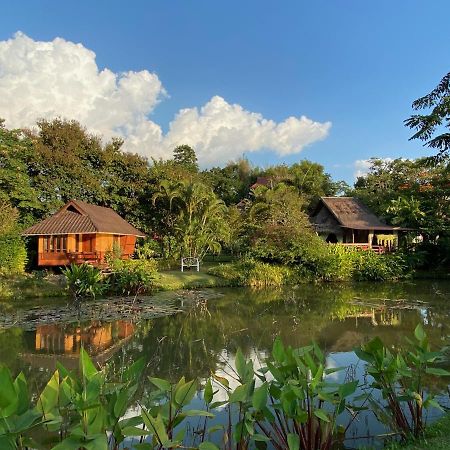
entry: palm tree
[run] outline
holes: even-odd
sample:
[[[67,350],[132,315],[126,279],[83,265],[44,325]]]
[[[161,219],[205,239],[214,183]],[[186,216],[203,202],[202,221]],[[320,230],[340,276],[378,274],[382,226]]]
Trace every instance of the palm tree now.
[[[168,180],[163,180],[160,184],[160,189],[153,197],[154,204],[160,199],[164,199],[168,202],[169,212],[174,214],[175,218],[174,230],[182,255],[202,258],[209,251],[218,253],[221,249],[221,242],[227,241],[229,234],[229,229],[226,219],[227,208],[224,202],[217,197],[209,186],[197,181],[185,180],[171,184]]]

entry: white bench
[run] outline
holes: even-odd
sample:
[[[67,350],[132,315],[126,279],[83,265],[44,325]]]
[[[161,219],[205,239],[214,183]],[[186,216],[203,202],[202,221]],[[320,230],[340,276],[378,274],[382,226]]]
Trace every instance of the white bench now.
[[[199,259],[194,257],[182,257],[181,260],[181,272],[184,272],[184,268],[187,267],[196,267],[197,272],[199,272],[199,265],[200,267]]]

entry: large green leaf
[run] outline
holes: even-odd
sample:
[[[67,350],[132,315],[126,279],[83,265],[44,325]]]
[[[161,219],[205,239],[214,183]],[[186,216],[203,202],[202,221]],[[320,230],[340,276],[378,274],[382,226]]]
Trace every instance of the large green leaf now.
[[[171,384],[166,380],[160,378],[154,377],[149,377],[150,382],[153,384],[159,389],[165,392],[169,392],[171,389]]]
[[[59,396],[59,373],[60,372],[56,371],[48,382],[38,399],[37,406],[38,410],[43,414],[45,418],[58,406]]]
[[[426,334],[423,328],[422,324],[419,323],[416,327],[414,333],[415,336],[418,341],[421,342],[426,338]]]
[[[287,438],[289,450],[299,450],[300,446],[300,439],[298,435],[296,434],[289,433],[287,436]]]
[[[204,399],[207,405],[210,405],[213,399],[214,394],[211,381],[212,380],[208,379],[205,386],[204,393]]]
[[[191,381],[186,383],[178,387],[175,392],[175,400],[178,405],[183,406],[188,405],[192,400],[196,392],[197,386],[195,379]]]
[[[321,420],[326,422],[330,422],[330,420],[326,411],[322,409],[318,409],[314,410],[314,415],[317,417]]]
[[[450,372],[444,369],[440,368],[433,368],[429,367],[424,371],[429,374],[439,376],[450,376]]]
[[[97,374],[97,370],[91,359],[88,354],[85,350],[83,346],[82,348],[81,346],[79,359],[80,363],[80,371],[85,378],[90,379]]]
[[[210,442],[206,441],[201,443],[200,443],[198,448],[200,449],[198,450],[219,450],[219,448],[214,444]]]
[[[252,398],[252,403],[253,407],[257,410],[261,410],[266,407],[268,395],[267,388],[267,384],[265,383],[259,387],[255,389]]]
[[[19,400],[10,371],[5,367],[0,367],[0,417],[7,417],[12,414],[15,413],[19,405]]]

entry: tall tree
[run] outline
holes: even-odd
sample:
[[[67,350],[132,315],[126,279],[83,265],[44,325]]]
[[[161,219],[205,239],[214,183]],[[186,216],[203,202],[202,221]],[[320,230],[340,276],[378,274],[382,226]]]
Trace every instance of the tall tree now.
[[[424,145],[437,150],[438,152],[435,157],[436,161],[450,156],[450,132],[448,131],[450,127],[450,72],[443,77],[438,85],[428,94],[415,100],[412,104],[412,108],[417,111],[424,110],[429,110],[428,114],[414,114],[404,121],[405,125],[415,131],[410,140],[418,139],[424,142]],[[440,130],[442,126],[445,130]]]
[[[174,158],[174,162],[179,165],[190,171],[195,173],[199,171],[198,163],[196,154],[193,148],[187,145],[180,145],[175,148],[173,152]]]
[[[8,202],[18,210],[20,214],[19,221],[24,225],[29,225],[34,221],[36,217],[41,217],[44,213],[44,209],[42,203],[39,198],[39,192],[36,188],[32,177],[29,170],[30,163],[34,157],[34,152],[31,140],[20,130],[9,130],[4,127],[3,121],[0,119],[0,199]]]
[[[448,200],[450,196],[450,164],[443,162],[430,166],[426,158],[414,160],[397,159],[392,161],[373,159],[368,174],[358,179],[353,190],[348,193],[359,197],[380,216],[395,224],[420,230],[427,237],[431,240],[450,232],[450,204]]]
[[[168,209],[167,214],[172,220],[170,231],[178,242],[178,249],[181,256],[203,257],[208,251],[219,252],[222,243],[228,241],[229,231],[226,216],[227,209],[223,201],[218,198],[209,186],[197,181],[185,180],[174,182],[163,180],[160,185],[160,190],[153,195],[153,204],[163,201]]]

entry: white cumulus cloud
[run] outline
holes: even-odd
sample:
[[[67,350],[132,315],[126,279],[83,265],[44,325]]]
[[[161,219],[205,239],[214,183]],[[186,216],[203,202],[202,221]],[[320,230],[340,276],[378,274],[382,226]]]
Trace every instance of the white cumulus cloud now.
[[[8,127],[31,127],[40,118],[51,119],[58,116],[78,120],[91,131],[104,135],[106,139],[117,135],[125,139],[124,149],[150,157],[169,158],[175,145],[186,144],[194,146],[202,166],[224,163],[240,156],[245,152],[256,152],[262,150],[271,150],[282,156],[298,153],[306,146],[327,137],[331,126],[330,122],[316,122],[304,116],[290,117],[280,123],[264,118],[261,114],[248,111],[238,104],[231,104],[219,96],[214,96],[201,108],[193,107],[180,110],[170,124],[168,133],[164,134],[160,126],[149,118],[159,102],[165,99],[167,94],[158,76],[146,70],[115,73],[108,69],[100,70],[95,60],[96,54],[83,46],[58,38],[50,42],[35,41],[22,33],[17,33],[13,38],[0,42],[0,117],[5,118]]]
[[[353,165],[354,169],[354,175],[355,179],[366,176],[369,172],[369,170],[372,166],[372,160],[370,159],[361,159],[363,160],[358,160],[354,161]],[[376,159],[381,159],[383,162],[388,163],[393,161],[393,158],[387,157],[385,158],[378,158]]]

